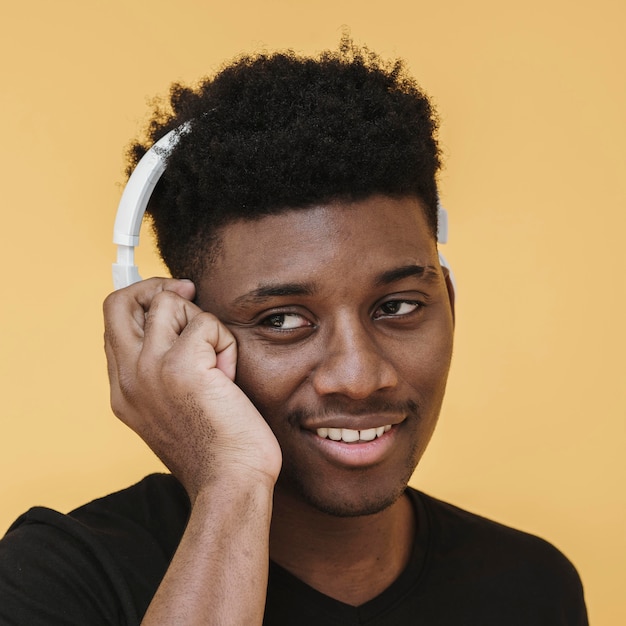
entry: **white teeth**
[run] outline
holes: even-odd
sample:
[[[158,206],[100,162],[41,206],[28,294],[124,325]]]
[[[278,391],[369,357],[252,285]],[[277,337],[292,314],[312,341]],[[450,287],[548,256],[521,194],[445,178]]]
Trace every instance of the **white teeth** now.
[[[331,440],[338,441],[342,439],[342,429],[334,428],[328,428],[328,436]],[[318,433],[319,435],[319,430]]]
[[[318,436],[322,438],[328,438],[334,441],[342,441],[348,443],[352,443],[360,441],[365,442],[371,441],[387,432],[391,429],[391,425],[386,425],[380,427],[361,430],[356,430],[343,428],[320,428],[316,431]]]
[[[360,439],[364,441],[371,441],[376,438],[377,434],[376,433],[377,429],[375,428],[370,428],[372,429],[362,430],[360,432]]]
[[[359,431],[350,429],[341,429],[341,438],[344,442],[351,443],[355,442],[359,440]]]

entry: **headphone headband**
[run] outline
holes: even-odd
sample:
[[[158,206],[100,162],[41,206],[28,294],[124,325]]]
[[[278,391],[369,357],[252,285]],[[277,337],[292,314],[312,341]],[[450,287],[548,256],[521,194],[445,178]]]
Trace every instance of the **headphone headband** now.
[[[132,173],[125,187],[119,203],[114,226],[113,243],[117,245],[117,262],[113,264],[113,282],[116,290],[127,286],[141,280],[134,258],[134,248],[139,245],[139,238],[142,221],[150,197],[156,185],[166,168],[166,158],[178,141],[180,134],[188,132],[190,124],[188,122],[169,132],[154,144],[141,159]]]
[[[190,131],[190,121],[169,132],[155,143],[141,159],[132,173],[125,187],[119,203],[114,228],[113,243],[117,245],[117,261],[113,265],[113,275],[114,289],[119,289],[140,281],[141,277],[135,262],[134,250],[139,244],[139,238],[142,221],[149,199],[155,187],[166,168],[166,159],[178,141],[180,135]],[[448,219],[446,210],[438,203],[438,243],[443,244],[447,242],[448,234]],[[444,266],[450,268],[443,256],[439,253],[440,263]]]

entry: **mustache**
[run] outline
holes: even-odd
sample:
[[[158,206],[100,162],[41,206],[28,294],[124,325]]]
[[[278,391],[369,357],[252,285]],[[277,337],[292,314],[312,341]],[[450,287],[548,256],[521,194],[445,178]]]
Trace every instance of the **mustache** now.
[[[404,415],[420,420],[420,407],[416,401],[410,400],[395,402],[377,399],[358,402],[335,399],[327,399],[322,406],[316,408],[306,407],[297,408],[287,414],[288,423],[293,426],[309,421],[313,421],[339,415],[357,416],[377,414],[385,414]]]

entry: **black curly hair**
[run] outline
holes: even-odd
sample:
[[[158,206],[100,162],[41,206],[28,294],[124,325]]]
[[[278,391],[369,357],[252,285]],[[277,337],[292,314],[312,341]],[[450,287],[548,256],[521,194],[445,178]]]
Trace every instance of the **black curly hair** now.
[[[174,277],[200,278],[219,242],[219,228],[232,222],[333,201],[359,201],[377,193],[393,197],[417,197],[422,201],[433,237],[437,230],[437,172],[441,164],[436,138],[437,118],[428,98],[408,74],[402,61],[385,62],[365,47],[357,47],[345,34],[336,52],[325,52],[315,58],[301,57],[290,51],[241,57],[195,88],[172,84],[168,105],[157,105],[144,142],[136,142],[129,148],[128,174],[151,145],[169,131],[189,121],[191,130],[180,134],[179,141],[168,157],[166,170],[151,199],[148,209],[162,258]]]

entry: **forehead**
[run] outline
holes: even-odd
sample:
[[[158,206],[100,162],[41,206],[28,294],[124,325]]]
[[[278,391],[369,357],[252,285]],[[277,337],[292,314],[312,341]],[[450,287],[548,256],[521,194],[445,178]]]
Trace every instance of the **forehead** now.
[[[212,300],[234,297],[268,283],[319,282],[329,286],[368,281],[386,271],[407,265],[438,266],[436,243],[419,200],[415,198],[394,198],[375,196],[359,202],[347,203],[336,202],[305,209],[288,211],[254,220],[240,221],[226,225],[220,232],[219,252],[212,262],[205,278],[198,286],[202,301],[207,290]]]
[[[431,233],[421,202],[416,198],[391,198],[384,196],[374,196],[358,202],[336,202],[304,209],[291,210],[253,220],[243,220],[226,225],[220,232],[222,262],[243,256],[252,259],[264,257],[273,250],[308,251],[311,257],[318,256],[327,248],[328,242],[333,246],[342,242],[345,247],[364,249],[376,240],[379,245],[428,247],[428,243],[435,245],[435,236]]]

